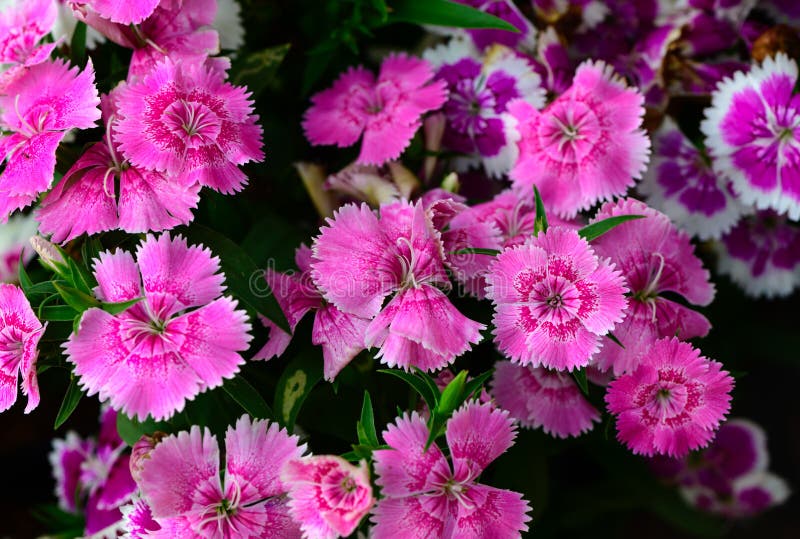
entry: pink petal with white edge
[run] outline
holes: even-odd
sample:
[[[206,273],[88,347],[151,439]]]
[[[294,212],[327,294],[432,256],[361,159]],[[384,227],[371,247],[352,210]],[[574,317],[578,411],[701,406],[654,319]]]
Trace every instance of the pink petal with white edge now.
[[[371,530],[372,539],[426,539],[436,537],[444,537],[445,524],[449,517],[450,510],[447,498],[444,494],[397,498],[387,497],[380,500],[373,511],[371,520],[374,524]]]
[[[315,317],[312,332],[312,344],[323,346],[324,376],[326,380],[333,381],[340,371],[360,352],[365,349],[364,339],[370,320],[344,313],[332,305],[325,305],[318,310]]]
[[[37,133],[28,138],[24,138],[18,135],[14,135],[5,140],[0,148],[0,154],[6,153],[6,165],[0,177],[0,194],[13,196],[37,194],[49,189],[54,174],[56,159],[56,150],[65,133],[57,132],[51,132]],[[14,147],[8,148],[12,143],[16,143]]]
[[[338,456],[319,455],[288,461],[281,472],[281,480],[289,489],[289,504],[290,512],[307,536],[322,539],[333,539],[350,536],[375,502],[372,494],[367,463],[362,460],[358,468]]]
[[[124,527],[129,535],[129,539],[144,539],[149,536],[148,533],[160,530],[159,524],[153,519],[151,511],[147,503],[143,498],[137,497],[130,503],[120,508],[123,516]]]
[[[269,360],[273,358],[280,357],[286,350],[291,342],[292,334],[287,333],[281,328],[265,317],[259,315],[260,322],[268,329],[269,333],[267,340],[263,347],[250,359],[255,360]]]
[[[119,24],[126,25],[139,23],[152,14],[161,0],[89,0],[88,4],[101,16]]]
[[[163,234],[156,238],[150,234],[138,247],[136,257],[141,272],[144,288],[149,301],[159,297],[159,301],[152,301],[157,304],[164,300],[164,307],[170,309],[170,313],[183,309],[207,304],[222,294],[224,275],[219,273],[219,259],[211,254],[210,250],[202,246],[188,245],[186,240],[180,236],[171,238],[169,234]],[[171,300],[176,300],[180,304],[175,306],[170,305]]]
[[[217,503],[221,500],[221,487],[219,475],[219,450],[216,438],[207,428],[201,431],[200,427],[194,425],[189,432],[184,431],[167,437],[160,442],[150,454],[150,458],[144,461],[139,486],[146,501],[156,519],[175,517]]]
[[[300,458],[306,450],[306,445],[300,445],[298,436],[291,436],[276,423],[270,423],[264,420],[251,421],[248,416],[242,416],[233,427],[227,428],[225,444],[227,461],[225,475],[226,493],[236,483],[241,490],[241,503],[245,505],[260,501],[266,498],[284,494],[287,489],[280,479],[281,470],[289,460]]]
[[[548,322],[543,323],[527,337],[527,345],[533,358],[531,365],[536,366],[540,365],[550,369],[571,371],[575,369],[587,366],[596,353],[600,350],[601,345],[599,336],[587,330],[577,320],[573,319],[561,324],[556,324]]]
[[[99,253],[99,258],[94,260],[93,272],[98,282],[95,293],[100,300],[111,303],[128,301],[143,296],[140,273],[132,255],[128,252],[119,249],[112,253],[108,251]]]
[[[596,270],[577,286],[580,293],[581,306],[577,314],[586,329],[599,335],[605,335],[624,319],[628,301],[624,295],[629,291],[625,284],[625,280],[621,273],[615,269],[613,264],[607,259],[602,259]]]
[[[94,450],[94,444],[92,440],[83,440],[74,431],[69,431],[64,439],[54,439],[52,443],[52,450],[48,456],[56,482],[55,493],[60,508],[68,512],[77,512],[77,499],[83,488],[79,488],[79,481],[82,465]]]
[[[507,411],[498,409],[489,403],[482,404],[472,401],[465,404],[447,421],[446,436],[454,468],[454,476],[457,481],[473,481],[493,461],[513,445],[515,429]]]
[[[523,499],[521,494],[511,491],[499,489],[479,484],[470,484],[463,494],[466,503],[455,504],[455,516],[448,524],[448,528],[452,530],[447,537],[454,539],[515,539],[520,537],[522,532],[529,531],[526,523],[532,519],[527,513],[531,510],[530,504]]]
[[[382,495],[386,497],[408,496],[436,491],[441,483],[451,476],[450,468],[443,454],[436,444],[432,444],[425,452],[425,447],[429,434],[425,421],[416,413],[398,418],[395,423],[388,425],[383,434],[384,441],[393,449],[380,449],[373,452],[376,482],[381,488]]]

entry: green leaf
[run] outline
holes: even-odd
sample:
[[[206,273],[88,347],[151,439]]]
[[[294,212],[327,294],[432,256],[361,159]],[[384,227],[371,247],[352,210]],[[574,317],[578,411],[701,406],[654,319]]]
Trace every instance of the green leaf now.
[[[233,73],[232,80],[235,85],[247,87],[255,98],[271,83],[290,49],[290,44],[286,43],[251,53],[236,60],[233,65],[231,71]]]
[[[134,298],[134,299],[122,302],[110,303],[101,302],[100,308],[106,312],[110,314],[115,315],[120,313],[126,310],[140,301],[144,299],[144,297]]]
[[[445,388],[441,393],[437,409],[437,414],[447,417],[463,402],[464,398],[465,383],[468,371],[462,370],[456,376]]]
[[[585,368],[572,370],[571,374],[576,383],[584,394],[588,396],[589,391],[586,370]]]
[[[322,363],[316,354],[304,354],[296,357],[286,366],[279,380],[276,388],[274,409],[276,410],[278,421],[291,432],[294,426],[295,421],[304,401],[318,382],[322,381]]]
[[[611,217],[588,225],[579,230],[578,233],[581,237],[589,241],[593,240],[619,225],[628,221],[644,218],[644,215],[621,215],[619,216]]]
[[[52,322],[67,321],[72,322],[81,314],[68,305],[54,305],[52,306],[43,306],[39,309],[38,318],[43,321],[54,321]]]
[[[97,283],[92,273],[89,272],[82,264],[80,265],[74,260],[71,257],[65,256],[73,285],[75,287],[87,295],[92,296],[94,287],[98,284]]]
[[[264,277],[264,271],[258,268],[246,252],[229,239],[215,231],[204,226],[195,223],[192,227],[182,229],[184,234],[191,242],[202,244],[207,247],[220,258],[221,269],[226,278],[225,283],[230,293],[241,301],[253,318],[260,313],[288,333],[292,332],[283,312],[271,291]]]
[[[466,383],[464,393],[465,399],[467,399],[471,396],[480,391],[485,382],[491,377],[494,371],[495,370],[491,369],[473,378]]]
[[[534,185],[535,207],[534,237],[536,236],[541,232],[545,232],[548,227],[548,222],[543,202],[537,187]]]
[[[426,382],[410,373],[404,371],[393,369],[379,369],[378,372],[388,374],[399,378],[408,384],[420,395],[421,395],[430,410],[435,410],[437,405],[438,398],[438,394],[434,394],[430,389]]]
[[[50,533],[48,533],[47,537],[63,539],[80,537],[84,535],[85,523],[83,516],[79,514],[68,513],[64,511],[54,503],[52,504],[44,504],[33,507],[30,511],[33,518],[45,525]]]
[[[240,375],[235,375],[233,378],[225,381],[222,387],[227,394],[234,400],[251,416],[258,419],[274,419],[273,411],[258,391],[244,378]]]
[[[56,417],[54,425],[54,429],[58,429],[71,415],[73,413],[84,394],[83,390],[79,386],[77,377],[72,377],[71,381]]]
[[[475,28],[498,29],[518,33],[518,29],[506,21],[495,16],[466,5],[446,0],[394,0],[389,3],[390,10],[387,22],[391,23],[402,22],[443,26],[459,28]]]
[[[625,346],[619,340],[612,332],[608,332],[606,335],[607,338],[620,347],[624,349],[625,349]]]
[[[19,273],[18,274],[18,279],[21,287],[27,298],[31,294],[30,290],[34,286],[27,273],[24,266],[24,264],[21,260],[18,266]]]
[[[376,430],[374,418],[374,413],[370,395],[365,390],[360,420],[357,424],[357,429],[359,441],[362,445],[367,445],[373,447],[379,446],[379,442]]]
[[[58,282],[53,282],[54,287],[65,303],[77,311],[82,312],[92,307],[100,306],[100,302],[93,297],[75,288],[61,284]]]
[[[456,251],[452,253],[457,255],[470,254],[480,254],[492,256],[498,256],[502,251],[492,249],[482,248],[465,248]]]
[[[166,422],[157,422],[149,415],[144,421],[140,421],[134,417],[132,418],[121,412],[117,412],[117,431],[121,439],[126,442],[129,446],[133,446],[144,435],[151,435],[157,431],[170,431],[170,424]]]
[[[412,367],[415,375],[419,378],[426,384],[429,389],[431,394],[435,397],[436,401],[436,405],[434,408],[438,407],[439,400],[440,396],[440,390],[437,384],[435,379],[426,372],[421,370],[417,367]]]
[[[29,289],[25,290],[26,296],[32,296],[50,294],[57,294],[57,292],[53,282],[49,281],[38,283],[31,285]]]
[[[86,42],[87,26],[84,22],[80,21],[75,26],[70,44],[71,58],[73,64],[83,67],[86,65]]]

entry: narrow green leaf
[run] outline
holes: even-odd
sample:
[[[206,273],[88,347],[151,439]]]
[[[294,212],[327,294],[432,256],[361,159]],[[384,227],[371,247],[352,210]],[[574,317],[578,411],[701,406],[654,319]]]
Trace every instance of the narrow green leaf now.
[[[422,379],[429,389],[431,394],[435,397],[436,407],[438,407],[441,392],[434,378],[426,372],[421,370],[417,367],[412,367],[414,372],[418,378]]]
[[[437,405],[437,397],[439,396],[434,394],[423,380],[407,372],[394,369],[379,369],[378,372],[388,374],[399,378],[408,384],[420,395],[421,395],[430,410],[435,410]]]
[[[445,430],[444,428],[446,423],[447,418],[434,411],[431,415],[428,425],[429,429],[429,434],[424,450],[427,451],[437,438],[443,434]]]
[[[628,221],[644,218],[644,215],[621,215],[619,216],[611,217],[591,224],[584,227],[577,232],[580,236],[588,241],[591,241],[602,235],[617,226]]]
[[[290,49],[290,43],[280,45],[268,48],[245,55],[235,61],[231,69],[233,84],[240,86],[245,86],[252,94],[255,99],[274,79],[278,69],[284,60]]]
[[[273,411],[258,391],[244,378],[240,375],[235,375],[233,378],[225,381],[222,387],[225,392],[234,400],[251,416],[258,419],[274,419]]]
[[[470,254],[480,254],[492,256],[498,256],[502,251],[492,249],[482,248],[465,248],[456,251],[452,253],[457,255]]]
[[[323,376],[321,363],[315,354],[305,354],[295,357],[286,367],[277,383],[274,408],[279,422],[292,432],[295,421],[303,403],[314,387],[321,381]]]
[[[54,305],[52,306],[43,306],[39,309],[38,318],[43,321],[64,322],[72,322],[80,313],[68,305]]]
[[[264,271],[258,268],[246,252],[229,239],[215,231],[197,223],[188,228],[182,228],[183,233],[191,242],[201,244],[208,248],[220,258],[221,269],[226,278],[225,283],[230,293],[241,301],[252,317],[260,314],[266,317],[286,332],[291,334],[291,330],[283,312],[271,291],[264,277]]]
[[[492,375],[495,370],[491,369],[471,379],[465,384],[464,396],[466,400],[475,394],[479,393],[482,387],[485,383]],[[479,395],[475,395],[476,397]]]
[[[443,26],[459,28],[475,28],[498,29],[518,33],[518,29],[506,21],[495,16],[466,5],[446,0],[394,0],[389,3],[390,11],[388,17],[388,23],[402,22]]]
[[[68,305],[77,311],[82,312],[92,307],[100,306],[100,302],[93,297],[75,288],[55,282],[53,284],[56,290],[64,301]]]
[[[80,21],[75,26],[70,44],[71,58],[73,64],[83,67],[86,65],[86,42],[87,26],[84,22]]]
[[[103,310],[110,314],[115,315],[120,313],[126,310],[137,303],[144,299],[143,297],[134,298],[134,299],[122,302],[112,303],[107,303],[103,302],[100,306],[102,310]]]
[[[18,277],[20,285],[27,298],[31,293],[30,291],[34,285],[30,279],[25,269],[23,261],[20,261],[18,268],[19,272]]]
[[[468,371],[463,370],[458,373],[454,379],[450,381],[441,394],[437,408],[437,413],[444,417],[449,417],[452,412],[464,401],[464,392]]]
[[[545,232],[548,227],[548,222],[543,202],[537,187],[534,185],[535,207],[534,237],[536,236],[541,232]]]
[[[126,442],[129,446],[133,446],[143,435],[151,435],[157,431],[170,431],[170,424],[166,422],[157,422],[149,415],[143,422],[134,417],[132,418],[121,412],[117,412],[117,431],[121,439]]]
[[[54,425],[54,429],[58,429],[71,415],[73,413],[84,394],[83,390],[79,386],[77,377],[72,377],[66,393],[56,417]]]
[[[611,332],[608,332],[606,335],[607,338],[620,347],[624,349],[625,347],[621,341]]]
[[[26,296],[30,297],[31,296],[50,294],[57,294],[56,288],[51,281],[44,281],[46,282],[37,283],[30,286],[25,292]]]
[[[78,263],[70,257],[66,256],[68,267],[72,281],[73,286],[85,294],[91,297],[94,289],[97,283],[92,273],[89,272],[83,265]]]
[[[589,391],[586,370],[585,368],[572,370],[571,374],[576,383],[584,394],[588,396]]]
[[[379,445],[379,442],[375,425],[373,407],[369,393],[365,391],[363,400],[360,420],[357,425],[357,429],[359,432],[359,439],[360,443],[374,447]],[[362,433],[364,440],[361,439]]]

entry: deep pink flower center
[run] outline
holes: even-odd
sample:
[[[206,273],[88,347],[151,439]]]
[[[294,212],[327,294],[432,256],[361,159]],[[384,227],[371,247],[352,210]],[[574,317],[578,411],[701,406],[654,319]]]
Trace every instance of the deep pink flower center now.
[[[639,388],[634,399],[635,405],[641,408],[643,422],[650,426],[660,424],[672,427],[677,427],[691,420],[690,414],[702,403],[702,387],[698,384],[687,380],[683,374],[673,369],[664,369],[658,372],[658,380],[653,383],[644,385]]]
[[[171,128],[172,132],[184,141],[187,147],[196,148],[215,141],[220,132],[220,120],[215,112],[203,103],[183,99],[179,99],[167,107],[164,113],[165,123]]]
[[[539,135],[543,150],[553,159],[565,163],[578,163],[590,156],[599,140],[602,132],[600,121],[592,108],[586,102],[575,100],[558,100],[552,103],[544,118],[539,125]]]

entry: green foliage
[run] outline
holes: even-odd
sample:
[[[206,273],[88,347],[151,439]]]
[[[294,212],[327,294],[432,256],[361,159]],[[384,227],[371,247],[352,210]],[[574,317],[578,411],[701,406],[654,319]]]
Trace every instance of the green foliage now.
[[[592,241],[614,228],[625,222],[646,217],[642,215],[621,215],[619,216],[611,217],[591,224],[582,228],[577,232],[580,236],[588,241]]]
[[[403,22],[417,24],[426,24],[460,28],[496,29],[519,33],[518,29],[506,21],[495,16],[466,5],[446,0],[390,0],[390,10],[387,23]]]
[[[54,429],[58,429],[73,413],[84,394],[83,390],[79,386],[77,378],[72,377],[66,393],[57,414],[54,425]]]
[[[277,420],[290,431],[292,431],[298,414],[304,402],[316,384],[322,380],[322,361],[314,354],[300,354],[289,362],[284,368],[276,388],[274,408],[277,416]]]
[[[534,185],[535,209],[535,216],[534,231],[533,235],[537,237],[540,232],[546,232],[548,226],[548,222],[543,202],[537,187]]]
[[[270,407],[260,394],[245,378],[240,375],[236,375],[232,378],[225,381],[222,387],[225,392],[242,407],[245,412],[251,416],[258,419],[273,419],[274,415]]]

